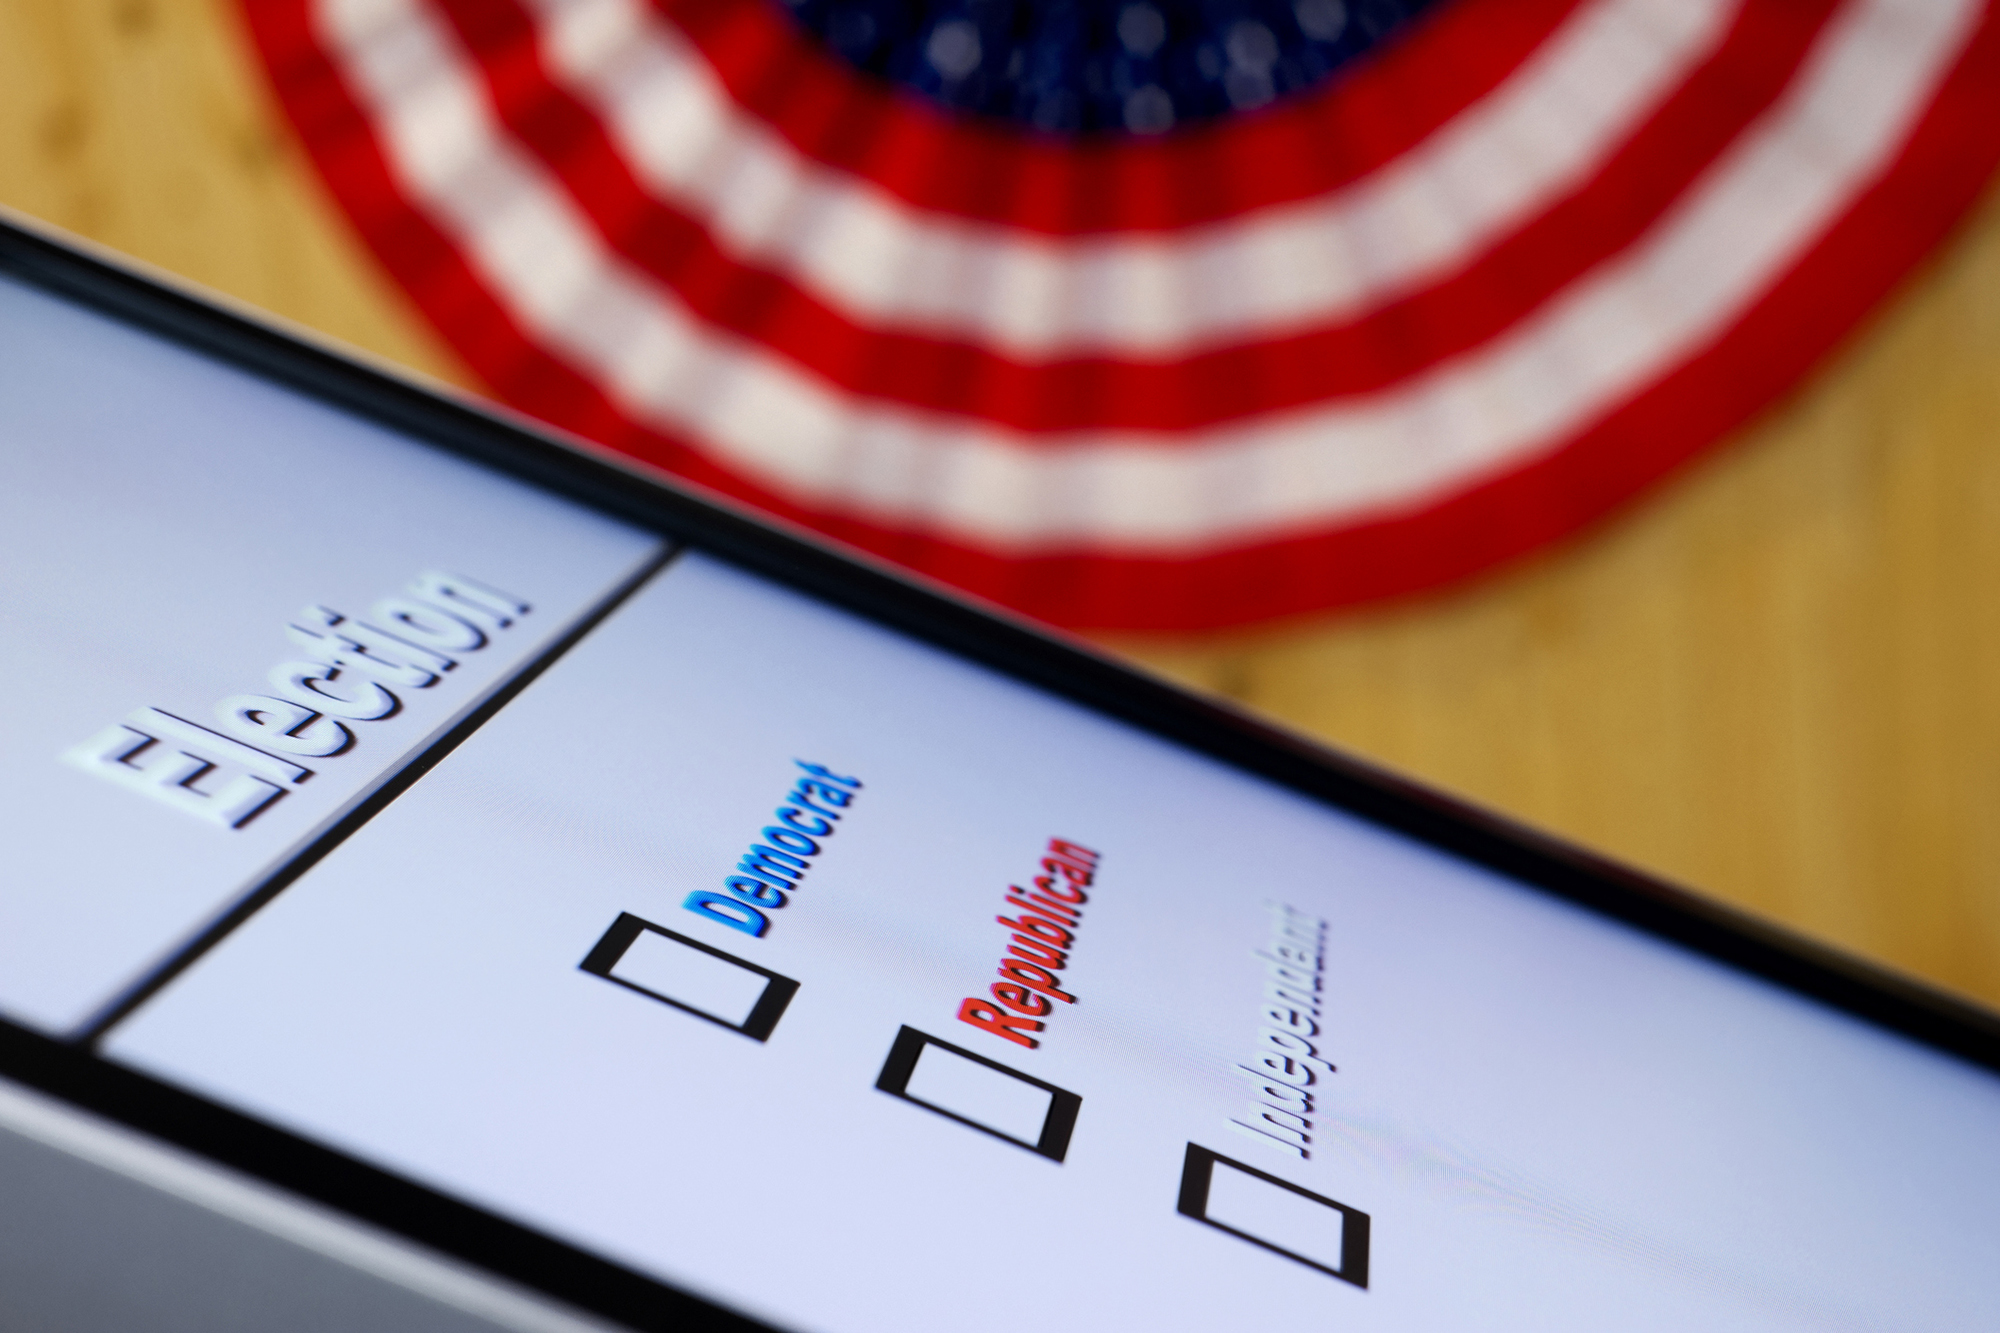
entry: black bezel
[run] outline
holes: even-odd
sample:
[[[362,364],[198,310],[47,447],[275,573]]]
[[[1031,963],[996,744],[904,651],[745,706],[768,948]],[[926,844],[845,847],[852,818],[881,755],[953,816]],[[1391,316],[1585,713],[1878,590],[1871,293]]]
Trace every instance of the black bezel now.
[[[1154,679],[1008,615],[605,454],[506,411],[425,387],[30,226],[0,218],[0,272],[494,468],[574,498],[1050,692],[1991,1070],[2000,1071],[2000,1016],[1464,804]],[[0,1073],[608,1318],[638,1327],[757,1328],[763,1325],[367,1164],[94,1056],[85,1049],[0,1021]]]

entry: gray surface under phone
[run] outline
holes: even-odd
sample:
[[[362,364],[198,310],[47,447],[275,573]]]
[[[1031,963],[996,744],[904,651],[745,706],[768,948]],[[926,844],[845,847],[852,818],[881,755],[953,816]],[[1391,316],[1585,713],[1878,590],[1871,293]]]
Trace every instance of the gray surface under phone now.
[[[580,1333],[604,1327],[317,1209],[5,1084],[0,1088],[0,1268],[0,1329],[60,1333],[262,1333],[277,1329],[298,1333],[366,1328],[381,1333]]]

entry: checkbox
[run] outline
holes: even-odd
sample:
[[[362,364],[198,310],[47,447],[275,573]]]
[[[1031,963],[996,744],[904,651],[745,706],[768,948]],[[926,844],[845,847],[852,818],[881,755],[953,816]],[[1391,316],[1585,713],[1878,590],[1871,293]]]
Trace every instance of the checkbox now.
[[[1080,1096],[904,1025],[877,1080],[877,1089],[1059,1162],[1063,1161],[1081,1101]]]
[[[1368,1279],[1370,1219],[1367,1214],[1189,1142],[1186,1152],[1178,1209],[1181,1214],[1324,1273],[1366,1289]]]
[[[767,1040],[797,990],[799,982],[624,912],[587,955],[580,969],[618,985],[761,1041]]]

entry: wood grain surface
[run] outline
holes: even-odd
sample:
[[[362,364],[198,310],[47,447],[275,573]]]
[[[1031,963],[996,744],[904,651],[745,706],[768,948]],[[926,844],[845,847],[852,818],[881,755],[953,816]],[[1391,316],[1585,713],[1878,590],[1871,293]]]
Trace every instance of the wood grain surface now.
[[[1340,746],[1932,981],[2000,1003],[2000,199],[1993,200],[1822,373],[1729,446],[1632,510],[1562,548],[1448,594],[1205,641],[1118,640],[1112,646],[1198,688],[1227,696]],[[0,0],[0,202],[447,382],[479,387],[382,274],[341,219],[277,116],[226,0]]]

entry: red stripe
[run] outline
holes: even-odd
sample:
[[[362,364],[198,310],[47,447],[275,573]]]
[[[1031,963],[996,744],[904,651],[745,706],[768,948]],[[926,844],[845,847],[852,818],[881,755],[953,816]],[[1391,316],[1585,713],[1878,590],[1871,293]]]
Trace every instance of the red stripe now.
[[[1607,517],[1726,439],[1810,372],[1953,230],[2000,166],[2000,23],[1984,17],[1959,63],[1893,167],[1763,300],[1710,348],[1541,461],[1412,514],[1187,561],[1098,560],[1082,556],[1013,562],[942,544],[892,547],[882,539],[858,542],[988,598],[1072,627],[1157,631],[1194,631],[1249,624],[1416,593],[1466,578],[1549,545]]]
[[[1581,0],[1457,0],[1439,6],[1323,89],[1270,107],[1151,141],[1112,135],[1065,141],[951,113],[851,69],[826,52],[770,0],[655,0],[655,7],[701,50],[735,101],[808,155],[869,180],[913,205],[1055,234],[1178,227],[1315,195],[1344,184],[1398,156],[1496,86],[1540,45]]]
[[[1703,352],[1537,462],[1412,513],[1183,560],[1138,560],[1086,554],[1011,560],[941,540],[813,513],[752,486],[684,445],[625,420],[596,389],[526,341],[444,238],[404,203],[360,110],[312,39],[302,0],[272,0],[247,7],[254,35],[287,110],[333,189],[387,265],[477,372],[527,411],[968,590],[1056,623],[1107,629],[1190,631],[1245,624],[1420,591],[1517,557],[1593,523],[1701,454],[1780,395],[1834,346],[1950,230],[2000,163],[2000,35],[1986,18],[1893,167],[1747,315]]]
[[[1358,319],[1215,352],[1153,363],[1097,358],[1028,365],[968,343],[876,331],[850,320],[777,275],[732,261],[696,221],[648,196],[591,110],[566,94],[538,58],[535,20],[518,5],[495,0],[440,0],[512,137],[539,156],[616,253],[673,289],[694,315],[755,340],[848,392],[985,418],[1028,432],[1116,428],[1174,431],[1381,390],[1499,335],[1587,270],[1632,243],[1787,84],[1837,0],[1761,0],[1748,5],[1721,44],[1591,181],[1512,234],[1456,275]]]
[[[580,434],[609,441],[632,433],[601,393],[561,367],[527,338],[453,245],[422,212],[409,206],[362,109],[319,45],[311,21],[312,0],[247,0],[241,9],[271,79],[275,95],[333,193],[383,264],[477,376],[511,402]]]

